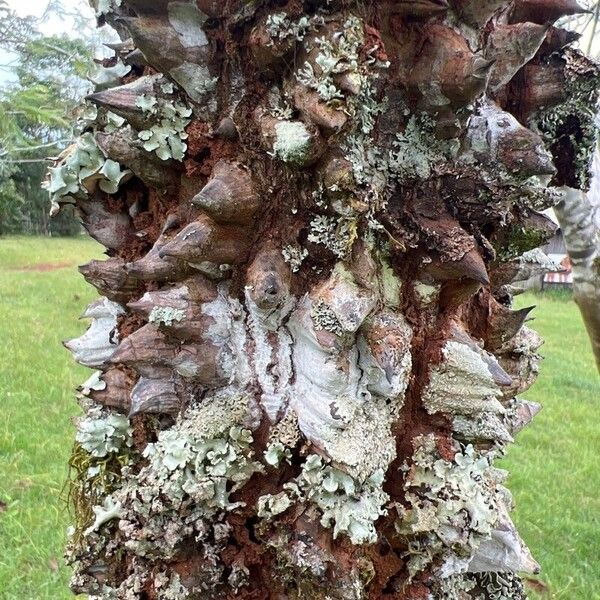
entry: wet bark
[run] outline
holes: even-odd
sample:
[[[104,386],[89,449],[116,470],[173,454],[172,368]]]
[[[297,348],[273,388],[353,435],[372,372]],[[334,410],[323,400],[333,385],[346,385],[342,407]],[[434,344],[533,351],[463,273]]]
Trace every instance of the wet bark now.
[[[99,91],[90,96],[80,139],[61,158],[48,179],[55,210],[74,202],[89,233],[107,247],[107,259],[82,266],[82,274],[104,297],[86,309],[92,325],[82,337],[67,344],[79,362],[98,370],[79,390],[85,415],[80,419],[72,459],[71,496],[75,519],[68,554],[74,568],[72,589],[95,598],[410,599],[524,598],[519,573],[540,570],[509,518],[513,500],[494,461],[540,408],[520,397],[536,379],[541,339],[525,325],[530,311],[511,309],[514,282],[553,267],[536,248],[552,236],[555,226],[540,212],[561,200],[560,186],[585,188],[592,136],[583,114],[595,105],[598,69],[570,47],[572,35],[552,26],[556,18],[580,10],[574,2],[519,0],[322,1],[103,0],[96,3],[99,20],[111,23],[122,34]]]

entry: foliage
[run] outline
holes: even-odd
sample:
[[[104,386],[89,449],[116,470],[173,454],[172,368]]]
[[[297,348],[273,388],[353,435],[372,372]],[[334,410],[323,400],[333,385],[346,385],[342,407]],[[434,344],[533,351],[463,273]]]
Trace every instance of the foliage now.
[[[40,30],[40,21],[32,17],[21,17],[9,9],[5,0],[0,0],[0,48],[11,57],[10,73],[12,78],[0,86],[0,185],[2,197],[0,212],[0,233],[11,231],[31,231],[41,233],[76,233],[80,227],[68,213],[51,225],[47,215],[49,208],[47,194],[39,188],[44,175],[46,158],[59,153],[73,135],[74,109],[91,87],[84,79],[91,65],[91,40],[43,35]]]

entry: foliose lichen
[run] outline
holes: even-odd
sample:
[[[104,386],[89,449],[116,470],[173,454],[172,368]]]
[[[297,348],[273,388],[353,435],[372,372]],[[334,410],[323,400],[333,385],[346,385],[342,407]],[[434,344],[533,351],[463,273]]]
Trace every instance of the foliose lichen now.
[[[310,242],[323,245],[339,258],[343,258],[348,255],[357,236],[356,221],[340,218],[331,217],[322,215],[317,215],[310,221],[310,228],[307,239]]]
[[[103,191],[110,194],[116,193],[123,179],[130,174],[130,170],[123,170],[117,162],[107,158],[99,147],[93,133],[88,132],[80,136],[76,142],[64,152],[56,166],[49,169],[49,177],[43,186],[49,191],[51,201],[56,210],[58,203],[69,197],[80,198],[85,198],[96,185]]]
[[[97,91],[119,85],[121,81],[121,79],[131,71],[131,65],[125,65],[119,57],[114,65],[107,67],[97,64],[95,64],[88,77],[92,83],[94,83]]]
[[[413,576],[435,561],[442,576],[464,571],[473,554],[483,539],[488,538],[499,517],[497,480],[490,468],[490,457],[481,455],[469,444],[463,451],[457,451],[452,461],[442,459],[437,452],[435,438],[432,434],[416,438],[416,447],[410,466],[406,465],[406,505],[397,507],[399,517],[395,524],[399,534],[409,536],[411,541],[408,556],[408,573]]]
[[[136,475],[131,474],[127,484],[113,493],[112,501],[122,507],[120,529],[126,533],[128,550],[139,556],[168,558],[174,555],[179,543],[192,535],[202,538],[210,526],[206,519],[218,520],[218,514],[238,508],[240,504],[230,501],[230,495],[243,486],[255,472],[263,471],[264,466],[253,460],[252,433],[242,425],[247,411],[247,399],[223,392],[190,407],[171,428],[159,432],[157,441],[146,446],[143,454],[149,463]]]
[[[375,543],[377,536],[374,524],[377,519],[386,513],[385,505],[390,498],[382,489],[384,475],[382,470],[378,470],[361,482],[344,472],[324,462],[322,457],[313,454],[308,456],[303,465],[302,472],[294,482],[284,484],[284,490],[278,494],[261,496],[258,502],[258,513],[260,517],[270,519],[285,511],[294,503],[303,502],[313,503],[321,513],[320,523],[325,527],[332,528],[334,540],[341,534],[348,536],[354,545]]]
[[[292,20],[287,13],[281,12],[268,15],[266,22],[266,28],[268,33],[271,38],[269,45],[273,45],[274,41],[282,41],[290,38],[296,41],[302,41],[305,35],[311,26],[311,19],[307,16],[303,16],[296,20]]]
[[[168,327],[172,326],[176,322],[181,322],[185,317],[185,310],[168,307],[156,306],[151,311],[148,318],[150,323],[163,324]]]
[[[311,317],[316,331],[325,330],[340,336],[344,335],[344,329],[337,317],[335,313],[323,300],[320,299],[311,305]]]
[[[446,162],[451,158],[457,149],[451,142],[438,139],[435,134],[435,121],[431,116],[424,114],[419,115],[411,115],[403,132],[396,135],[396,139],[393,144],[393,148],[389,154],[389,168],[391,176],[400,181],[411,179],[426,179],[430,177],[436,165]]]
[[[293,273],[298,272],[304,260],[308,255],[308,251],[304,248],[298,245],[286,245],[282,250],[282,254],[285,260],[290,266]]]
[[[77,425],[76,441],[88,452],[93,456],[101,458],[106,456],[110,453],[118,453],[122,447],[132,445],[132,429],[126,415],[110,411],[99,406],[93,406],[84,417],[80,418]]]
[[[138,132],[138,138],[142,141],[142,145],[145,150],[153,152],[162,160],[174,159],[179,161],[183,160],[187,146],[184,140],[188,137],[185,128],[191,121],[192,110],[187,104],[177,99],[170,99],[166,97],[173,93],[173,84],[163,84],[161,87],[162,95],[157,96],[145,95],[139,96],[136,101],[136,105],[145,113],[147,113],[153,117],[153,124],[148,128]]]
[[[474,600],[526,600],[527,596],[524,588],[523,583],[517,574],[512,572],[483,572],[472,575],[472,577],[477,586],[482,591],[474,597]]]
[[[310,62],[306,61],[302,68],[298,70],[296,76],[299,82],[316,91],[321,99],[330,103],[335,100],[343,99],[344,95],[334,80],[334,76],[343,73],[356,80],[356,85],[360,87],[361,77],[358,71],[359,55],[364,42],[362,21],[354,16],[349,16],[344,23],[341,31],[334,36],[326,37],[317,37],[314,41],[314,46],[319,50],[314,62],[318,67],[317,73]]]
[[[93,3],[94,9],[95,7],[96,16],[101,16],[106,15],[116,10],[122,4],[122,0],[95,0]]]
[[[333,539],[337,538],[340,533],[347,535],[354,545],[373,543],[378,539],[374,524],[378,518],[386,513],[385,505],[390,498],[382,489],[384,474],[382,470],[377,471],[367,478],[362,483],[344,472],[324,463],[319,455],[309,455],[305,461],[298,483],[308,500],[316,504],[322,512],[321,523],[324,527],[333,527]]]
[[[548,145],[556,144],[563,137],[567,137],[575,151],[574,164],[575,176],[581,189],[585,190],[589,188],[591,162],[598,138],[597,133],[598,127],[597,116],[599,97],[600,71],[597,65],[583,55],[568,49],[564,56],[565,62],[566,85],[563,99],[559,104],[539,110],[535,117],[534,122]],[[588,76],[581,76],[584,72]]]

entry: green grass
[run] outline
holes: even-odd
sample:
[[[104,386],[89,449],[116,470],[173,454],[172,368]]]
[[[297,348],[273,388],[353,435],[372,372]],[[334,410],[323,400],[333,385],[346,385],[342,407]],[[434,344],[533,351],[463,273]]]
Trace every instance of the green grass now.
[[[543,403],[544,408],[531,425],[520,434],[503,465],[510,470],[509,487],[513,490],[517,506],[513,518],[542,568],[540,579],[546,583],[549,591],[543,597],[570,600],[600,600],[600,471],[598,467],[600,447],[600,422],[597,415],[600,405],[600,385],[588,339],[576,306],[562,290],[553,293],[527,294],[517,297],[517,306],[538,305],[533,312],[535,320],[530,326],[537,330],[546,341],[540,352],[544,357],[539,380],[523,397]]]
[[[73,435],[71,419],[77,412],[73,389],[86,378],[87,370],[75,365],[59,341],[80,334],[86,327],[78,318],[86,304],[97,295],[75,270],[75,265],[101,255],[101,247],[86,239],[49,239],[14,237],[0,239],[0,493],[0,500],[8,506],[0,514],[0,600],[70,599],[67,584],[69,573],[61,558],[69,519],[60,497]],[[524,397],[544,403],[544,409],[529,428],[520,434],[502,465],[512,471],[509,483],[518,506],[513,514],[521,532],[543,569],[540,579],[548,586],[548,593],[541,597],[566,600],[600,600],[600,471],[598,467],[600,384],[577,308],[561,293],[536,296],[529,294],[518,297],[518,306],[537,304],[534,326],[547,341],[541,352],[546,356],[538,382]],[[44,271],[31,270],[31,264],[71,265]]]
[[[0,239],[0,423],[0,500],[7,505],[0,514],[0,599],[5,600],[29,600],[70,598],[67,588],[69,573],[62,560],[65,532],[69,520],[59,496],[66,476],[66,465],[73,435],[71,419],[77,412],[73,389],[86,378],[87,369],[75,365],[67,351],[61,347],[61,340],[79,335],[87,325],[78,319],[85,305],[97,295],[77,272],[75,266],[101,254],[101,247],[88,239],[51,239],[12,237]],[[39,263],[67,263],[71,266],[42,272],[18,270]]]

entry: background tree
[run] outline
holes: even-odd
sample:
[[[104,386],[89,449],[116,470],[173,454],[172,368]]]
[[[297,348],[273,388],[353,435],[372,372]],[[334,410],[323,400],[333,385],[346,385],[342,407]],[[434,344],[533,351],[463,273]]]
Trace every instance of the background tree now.
[[[92,51],[97,42],[97,36],[72,40],[65,36],[45,36],[40,32],[41,20],[33,17],[19,17],[3,0],[0,4],[0,46],[11,60],[7,68],[10,76],[0,87],[0,188],[4,190],[0,220],[0,233],[24,231],[47,234],[51,231],[58,233],[74,233],[80,230],[77,220],[65,213],[50,225],[47,194],[39,188],[48,164],[47,159],[60,153],[74,136],[75,109],[90,90],[90,83],[84,78],[90,73]],[[61,14],[61,5],[56,3],[49,8],[51,12]],[[85,37],[85,26],[79,32]]]
[[[510,520],[511,496],[493,462],[540,407],[519,397],[536,379],[540,338],[524,324],[531,309],[511,310],[513,283],[554,268],[537,248],[553,235],[554,225],[540,211],[565,200],[563,188],[586,190],[595,136],[593,121],[599,78],[597,66],[571,47],[574,35],[551,24],[582,9],[571,0],[263,1],[97,0],[98,20],[112,22],[123,36],[86,109],[87,127],[51,170],[48,186],[56,209],[74,203],[91,235],[107,247],[108,260],[88,262],[80,271],[103,295],[84,313],[93,323],[83,336],[66,344],[80,363],[99,370],[80,388],[83,409],[72,457],[71,497],[75,520],[68,554],[75,567],[72,590],[99,598],[521,599],[525,596],[519,574],[540,569]]]

